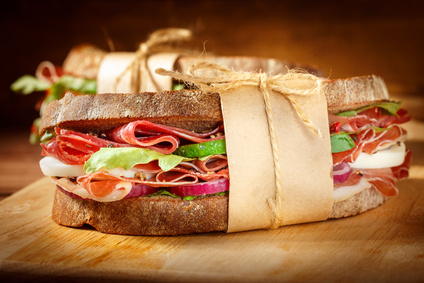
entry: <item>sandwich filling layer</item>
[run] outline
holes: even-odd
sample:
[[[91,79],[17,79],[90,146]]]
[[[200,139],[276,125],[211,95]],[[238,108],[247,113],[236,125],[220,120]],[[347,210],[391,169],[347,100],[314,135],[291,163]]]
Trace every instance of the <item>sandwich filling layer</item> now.
[[[407,177],[411,160],[411,153],[404,145],[407,132],[399,125],[410,120],[405,110],[399,108],[400,104],[395,102],[386,102],[372,105],[358,109],[337,114],[329,114],[329,118],[332,146],[334,190],[334,202],[342,201],[373,186],[385,197],[395,196],[399,193],[395,182]]]
[[[131,122],[97,136],[58,128],[55,129],[54,137],[47,143],[42,145],[44,158],[39,162],[45,176],[51,176],[55,183],[74,197],[106,202],[132,197],[160,195],[167,195],[189,199],[202,195],[227,194],[229,189],[229,176],[225,145],[225,137],[222,125],[207,133],[195,133],[183,129],[155,124],[144,120]],[[335,114],[329,114],[329,118],[332,146],[334,191],[334,202],[342,201],[372,186],[385,196],[395,196],[398,192],[396,181],[407,178],[412,153],[405,148],[406,131],[399,125],[410,120],[405,110],[399,108],[399,103],[386,102],[351,111]]]
[[[51,177],[56,184],[76,197],[104,202],[116,201],[124,198],[165,194],[188,199],[203,195],[226,194],[228,190],[228,164],[225,149],[225,138],[222,125],[207,133],[195,133],[183,129],[161,125],[145,121],[134,121],[97,136],[56,128],[55,136],[46,144],[42,144],[44,157],[39,163],[44,174]]]

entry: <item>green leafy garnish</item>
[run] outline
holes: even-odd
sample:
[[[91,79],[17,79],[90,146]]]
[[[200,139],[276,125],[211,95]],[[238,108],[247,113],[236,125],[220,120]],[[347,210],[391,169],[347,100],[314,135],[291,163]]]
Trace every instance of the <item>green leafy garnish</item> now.
[[[46,143],[50,141],[54,136],[52,133],[47,130],[41,138],[40,141],[44,143]]]
[[[397,112],[400,106],[401,102],[382,102],[384,103],[379,103],[366,106],[357,109],[338,113],[337,116],[350,117],[355,116],[359,113],[371,108],[378,107],[382,109],[383,109],[384,113],[390,116],[396,115]]]
[[[343,133],[335,134],[330,136],[331,145],[332,153],[337,153],[346,151],[352,149],[355,145],[354,141],[352,139],[349,135],[349,134],[342,132]]]
[[[93,173],[100,170],[102,168],[111,169],[121,167],[128,170],[138,164],[146,164],[154,160],[158,160],[160,168],[165,171],[168,171],[176,166],[181,162],[191,160],[180,156],[169,154],[164,154],[151,150],[143,148],[127,147],[120,148],[102,148],[91,156],[86,162],[83,169],[88,173]]]
[[[50,89],[53,94],[49,101],[61,98],[65,90],[69,90],[78,92],[86,94],[95,94],[97,90],[97,81],[89,79],[75,77],[67,75],[61,76],[58,81],[54,82],[53,84],[40,80],[34,76],[28,75],[24,75],[14,82],[11,86],[12,91],[26,95],[36,91],[45,91]]]
[[[172,89],[173,90],[181,90],[185,89],[185,85],[183,84],[173,84]]]
[[[155,193],[150,195],[148,195],[148,197],[153,196],[165,195],[170,196],[176,198],[182,198],[183,200],[190,201],[200,196],[185,196],[183,197],[175,195],[171,193],[165,189],[162,189]],[[220,192],[213,194],[205,195],[208,196],[218,196],[222,195],[223,196],[228,195],[228,191],[223,191],[225,192]]]
[[[66,89],[86,94],[95,94],[97,90],[97,82],[98,81],[89,79],[73,77],[74,76],[63,75],[56,83],[56,84],[60,84]]]
[[[40,80],[33,76],[29,75],[24,75],[15,81],[11,86],[11,90],[15,92],[21,93],[26,95],[36,91],[44,91],[50,88],[50,84],[44,81]]]

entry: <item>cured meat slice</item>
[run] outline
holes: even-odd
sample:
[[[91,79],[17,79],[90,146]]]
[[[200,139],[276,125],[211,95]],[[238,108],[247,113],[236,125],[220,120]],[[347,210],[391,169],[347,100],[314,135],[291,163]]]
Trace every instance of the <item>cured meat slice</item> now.
[[[145,120],[132,122],[112,130],[106,133],[108,138],[117,142],[136,145],[157,151],[164,154],[169,154],[175,151],[180,142],[180,138],[197,143],[222,139],[226,137],[222,135],[214,137],[209,137],[216,134],[222,130],[222,126],[217,128],[210,132],[206,133],[196,133],[178,128],[156,124]]]
[[[405,123],[411,119],[408,113],[405,109],[399,109],[395,115],[388,115],[383,113],[382,109],[378,107],[374,107],[361,112],[358,115],[349,117],[340,116],[329,114],[329,124],[332,125],[336,123],[340,123],[340,127],[342,131],[353,133],[354,132],[358,132],[370,127],[387,128],[392,125]]]
[[[118,143],[100,138],[94,136],[73,131],[56,128],[56,136],[48,144],[41,144],[42,148],[42,155],[46,156],[50,156],[55,158],[66,164],[73,165],[82,165],[90,158],[91,154],[95,153],[103,147],[113,146],[114,147],[124,147],[132,145]]]
[[[377,133],[374,128],[369,128],[354,135],[353,136],[355,140],[355,146],[350,150],[342,152],[332,154],[333,160],[333,165],[337,165],[344,161],[344,162],[353,163],[362,151],[371,154],[381,149],[386,146],[396,143],[398,141],[404,141],[406,137],[406,131],[398,125],[392,125],[390,128],[381,132]]]
[[[352,171],[347,181],[334,185],[334,190],[338,189],[342,187],[351,186],[356,184],[363,178],[383,195],[387,197],[396,196],[398,193],[398,189],[396,185],[396,181],[403,179],[408,177],[412,154],[410,150],[407,150],[404,161],[402,165],[390,168],[372,169],[357,169]]]

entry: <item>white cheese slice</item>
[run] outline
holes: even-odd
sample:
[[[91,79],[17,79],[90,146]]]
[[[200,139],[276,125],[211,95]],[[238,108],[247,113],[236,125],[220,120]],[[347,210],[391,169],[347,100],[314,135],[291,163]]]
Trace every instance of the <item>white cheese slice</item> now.
[[[59,177],[76,177],[86,175],[86,173],[83,168],[83,165],[71,165],[65,164],[58,160],[52,157],[45,157],[40,160],[40,167],[44,175],[52,177],[54,176]],[[134,170],[125,170],[121,167],[117,168],[111,169],[102,168],[101,171],[109,173],[118,177],[122,177],[133,178],[138,171]],[[154,176],[155,174],[143,173],[145,179],[148,179]]]
[[[334,198],[334,203],[336,203],[347,199],[361,192],[366,189],[370,188],[372,186],[363,178],[361,178],[359,182],[356,185],[348,186],[341,187],[336,189],[333,194]]]
[[[405,158],[406,150],[405,144],[402,141],[400,144],[396,144],[386,149],[377,152],[373,154],[360,153],[355,162],[349,164],[351,168],[374,169],[392,167],[398,166],[403,163]]]
[[[45,176],[71,177],[81,176],[86,174],[83,168],[83,165],[71,165],[65,164],[58,160],[52,157],[45,157],[40,160],[39,164],[42,171]]]

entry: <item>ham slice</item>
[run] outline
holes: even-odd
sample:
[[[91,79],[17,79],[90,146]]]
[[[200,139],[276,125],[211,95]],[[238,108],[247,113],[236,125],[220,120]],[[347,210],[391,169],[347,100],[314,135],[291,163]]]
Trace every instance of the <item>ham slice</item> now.
[[[338,123],[340,123],[341,130],[350,133],[362,131],[370,127],[387,128],[392,125],[405,123],[411,119],[406,110],[404,109],[399,109],[396,115],[390,116],[386,114],[383,114],[382,109],[378,107],[374,107],[361,112],[357,116],[346,117],[329,114],[329,124],[332,125]]]
[[[406,130],[405,130],[396,124],[391,126],[387,130],[377,133],[374,128],[369,128],[360,132],[354,136],[355,142],[355,147],[350,150],[342,152],[332,154],[333,160],[333,165],[337,165],[344,161],[350,163],[354,162],[361,152],[365,152],[371,154],[386,147],[399,141],[404,141],[406,138]]]
[[[223,178],[229,179],[229,172],[226,167],[216,172],[211,171],[205,172],[197,171],[192,168],[188,169],[183,166],[178,166],[170,170],[165,172],[160,169],[156,160],[147,164],[138,165],[132,169],[146,172],[153,172],[160,170],[156,176],[146,180],[144,179],[130,178],[118,176],[105,172],[97,172],[78,177],[75,184],[66,178],[59,179],[53,178],[58,185],[69,192],[84,198],[91,199],[102,202],[115,201],[125,198],[131,191],[132,187],[137,184],[145,185],[156,188],[162,188],[196,184],[200,182],[205,182]],[[218,160],[227,160],[219,157]]]

